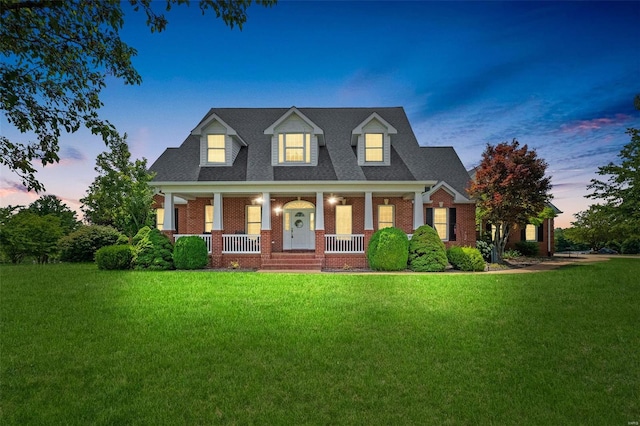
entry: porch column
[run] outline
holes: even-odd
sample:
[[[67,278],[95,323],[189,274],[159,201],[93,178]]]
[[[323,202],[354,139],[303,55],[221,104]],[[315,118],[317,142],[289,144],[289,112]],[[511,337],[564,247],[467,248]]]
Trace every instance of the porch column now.
[[[261,228],[263,230],[271,230],[271,216],[270,197],[270,193],[264,192],[262,195],[263,202],[262,203],[262,207]]]
[[[175,210],[174,201],[174,197],[172,193],[166,192],[164,195],[164,212],[163,231],[175,231],[174,208]]]
[[[413,224],[413,230],[417,229],[421,226],[425,224],[424,219],[423,206],[422,193],[417,191],[414,194],[414,201]]]
[[[323,192],[316,192],[316,202],[315,225],[315,255],[316,259],[322,259],[323,262],[322,265],[324,268],[325,248],[325,239],[324,216],[324,196]]]
[[[324,199],[323,192],[316,192],[316,198],[315,229],[317,230],[324,230]]]
[[[365,196],[364,219],[364,230],[374,230],[373,221],[373,211],[372,196],[372,192],[365,192]]]
[[[222,261],[223,239],[222,235],[223,225],[223,205],[221,193],[214,193],[213,198],[213,221],[211,234],[212,242],[211,262],[211,266],[215,268],[219,268],[223,266]]]
[[[219,231],[223,230],[223,203],[221,193],[214,193],[213,201],[214,209],[214,214],[213,221],[212,230],[219,230]]]

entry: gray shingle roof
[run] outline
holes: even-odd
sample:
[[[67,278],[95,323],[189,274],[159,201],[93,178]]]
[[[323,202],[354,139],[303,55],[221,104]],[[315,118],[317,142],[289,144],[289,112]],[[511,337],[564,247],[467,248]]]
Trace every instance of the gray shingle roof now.
[[[465,196],[469,176],[452,147],[420,147],[402,107],[367,108],[299,108],[297,109],[323,130],[325,145],[319,149],[319,163],[317,167],[298,166],[294,167],[271,166],[271,136],[263,134],[265,130],[291,108],[215,108],[210,110],[201,122],[214,113],[234,129],[247,145],[240,150],[233,167],[199,167],[199,137],[190,135],[179,148],[168,148],[149,169],[157,173],[154,181],[162,182],[177,181],[298,181],[321,180],[358,181],[368,180],[421,181],[430,180],[445,181]],[[397,134],[391,135],[392,151],[390,166],[359,166],[356,153],[351,144],[352,130],[375,112],[397,129]]]

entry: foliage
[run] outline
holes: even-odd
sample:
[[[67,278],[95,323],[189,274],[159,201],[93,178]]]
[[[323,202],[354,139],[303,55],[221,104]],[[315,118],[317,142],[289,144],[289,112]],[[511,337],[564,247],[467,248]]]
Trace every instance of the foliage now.
[[[510,250],[505,250],[504,254],[503,255],[503,259],[507,260],[512,259],[514,259],[522,256],[522,254],[517,250],[512,249]]]
[[[615,240],[614,240],[607,242],[605,245],[605,247],[620,253],[622,252],[622,243],[619,242]]]
[[[610,163],[605,166],[599,167],[597,174],[604,177],[608,180],[592,179],[587,188],[593,191],[586,197],[605,201],[599,208],[609,217],[610,227],[616,232],[628,235],[640,235],[640,129],[629,128],[627,132],[631,138],[630,142],[624,146],[618,155],[620,159],[619,164]]]
[[[207,247],[203,239],[198,236],[186,236],[178,239],[175,244],[173,250],[173,259],[176,269],[201,269],[207,266],[209,259]]]
[[[630,237],[623,242],[621,246],[621,252],[624,254],[639,254],[640,252],[640,237]]]
[[[447,250],[447,257],[449,262],[454,268],[458,270],[471,272],[472,271],[485,271],[486,264],[479,250],[471,247],[467,247],[453,246]]]
[[[394,227],[390,227],[377,230],[372,236],[368,246],[366,254],[370,269],[384,271],[398,271],[406,269],[408,257],[408,247],[409,243],[406,233],[399,229]]]
[[[519,241],[515,243],[515,249],[522,254],[520,255],[534,257],[539,255],[539,244],[535,242],[529,241]]]
[[[518,141],[514,139],[511,143],[504,142],[494,146],[488,144],[482,156],[482,160],[477,170],[475,178],[469,190],[469,195],[476,200],[480,219],[496,226],[496,231],[493,239],[496,249],[499,261],[502,257],[509,233],[513,226],[517,224],[529,223],[532,218],[537,218],[551,198],[550,191],[551,187],[550,178],[545,176],[547,165],[545,161],[537,157],[536,151],[528,148],[526,144],[521,147]]]
[[[572,227],[565,230],[565,234],[567,238],[575,242],[587,244],[592,250],[596,251],[603,247],[607,242],[619,237],[612,228],[609,210],[600,205],[597,204],[589,206],[587,210],[579,212],[574,215],[576,219],[572,224]]]
[[[100,248],[122,242],[119,237],[123,236],[115,229],[107,226],[93,225],[91,226],[82,226],[76,231],[62,238],[59,243],[60,253],[60,260],[68,262],[90,262],[94,261],[94,255]]]
[[[554,232],[555,238],[555,252],[572,251],[576,250],[580,251],[584,251],[589,249],[590,247],[583,243],[574,241],[567,236],[566,229],[560,228],[556,228]],[[571,231],[568,233],[571,234]]]
[[[408,259],[409,267],[412,271],[423,272],[441,272],[445,270],[448,264],[445,246],[435,230],[430,225],[424,225],[415,230],[409,243],[409,257]]]
[[[480,239],[476,241],[476,247],[485,261],[490,262],[491,260],[491,256],[494,245],[491,243],[487,243],[487,242]]]
[[[57,197],[54,195],[44,195],[29,205],[27,209],[28,210],[40,216],[45,216],[51,214],[59,218],[60,220],[62,234],[67,235],[80,227],[81,222],[77,220],[76,213],[73,211]]]
[[[142,227],[151,225],[153,221],[152,205],[153,201],[153,191],[149,185],[153,175],[147,172],[146,159],[130,161],[131,155],[125,137],[117,138],[108,144],[111,150],[98,155],[95,170],[98,174],[87,191],[87,195],[79,201],[83,202],[82,209],[87,220],[92,224],[114,226],[129,237],[133,237]]]
[[[22,210],[11,216],[0,228],[0,248],[4,256],[13,263],[18,263],[27,257],[31,256],[35,258],[38,263],[47,263],[49,259],[57,250],[57,246],[58,240],[62,235],[60,223],[60,219],[52,214],[41,216],[28,210]]]
[[[95,260],[99,269],[106,270],[124,270],[131,269],[135,251],[132,245],[112,245],[100,248],[95,254]]]
[[[116,0],[95,1],[77,0],[55,1],[3,0],[0,9],[0,54],[4,58],[0,63],[0,106],[9,122],[23,133],[34,132],[38,141],[23,144],[0,135],[0,164],[6,165],[20,176],[24,185],[30,190],[42,191],[45,187],[37,180],[33,160],[39,160],[44,165],[59,162],[59,139],[62,132],[74,133],[83,126],[99,136],[107,143],[118,136],[115,127],[98,114],[103,104],[99,96],[109,78],[121,79],[126,84],[140,84],[143,80],[131,63],[136,50],[123,42],[119,33],[124,24],[123,2]],[[203,0],[198,3],[201,12],[211,10],[232,28],[236,25],[241,28],[246,19],[246,10],[252,0]],[[165,30],[167,19],[155,9],[163,7],[159,3],[148,0],[129,0],[135,11],[142,10],[146,15],[151,32]],[[190,4],[183,0],[167,0],[164,7],[168,12],[173,5]],[[271,0],[255,0],[259,4],[269,6],[276,2]]]
[[[167,270],[174,269],[173,256],[172,257],[173,249],[172,244],[168,236],[164,234],[156,228],[151,229],[147,227],[143,227],[134,238],[135,249],[136,251],[134,262],[135,269],[152,270]]]

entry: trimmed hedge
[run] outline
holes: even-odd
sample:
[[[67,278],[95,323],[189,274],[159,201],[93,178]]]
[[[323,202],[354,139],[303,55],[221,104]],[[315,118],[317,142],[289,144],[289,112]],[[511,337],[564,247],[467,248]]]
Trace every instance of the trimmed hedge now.
[[[448,264],[446,252],[444,244],[441,240],[436,231],[429,225],[424,225],[416,229],[409,244],[409,254],[408,258],[409,268],[414,271],[421,272],[441,272],[445,270]]]
[[[209,259],[207,247],[205,241],[198,236],[186,236],[178,239],[174,245],[173,254],[173,259],[176,269],[185,269],[189,270],[194,269],[201,269],[207,266]]]
[[[95,260],[99,269],[106,270],[122,270],[131,269],[135,251],[134,247],[129,245],[113,245],[103,247],[96,252],[95,256]]]
[[[484,271],[486,266],[483,256],[478,249],[470,247],[464,247],[454,246],[447,250],[447,257],[449,262],[455,269],[463,271]]]
[[[84,226],[64,237],[59,241],[58,246],[60,250],[60,260],[67,262],[93,262],[96,251],[103,247],[117,244],[123,236],[114,228],[107,226],[93,225],[91,226]]]
[[[136,253],[134,260],[135,269],[150,270],[167,270],[174,269],[173,258],[173,247],[169,238],[156,228],[143,227],[136,235],[133,239],[135,245]]]
[[[515,244],[515,249],[520,252],[522,256],[528,256],[535,257],[539,255],[539,247],[538,243],[529,241],[520,241]]]
[[[377,230],[372,236],[368,246],[366,255],[371,269],[383,271],[400,271],[406,269],[408,258],[408,240],[407,236],[402,230],[392,227]]]

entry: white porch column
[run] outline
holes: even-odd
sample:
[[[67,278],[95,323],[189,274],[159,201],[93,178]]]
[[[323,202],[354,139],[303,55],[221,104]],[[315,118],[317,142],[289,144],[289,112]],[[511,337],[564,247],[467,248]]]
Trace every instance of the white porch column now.
[[[214,209],[213,207],[214,213],[212,230],[219,231],[223,230],[223,205],[221,193],[214,193],[213,201]]]
[[[261,230],[271,230],[271,220],[270,193],[264,192],[262,195],[263,202],[262,205]]]
[[[173,194],[169,192],[165,192],[164,197],[164,211],[163,230],[168,231],[175,231],[174,208],[175,210],[174,202],[174,198]]]
[[[315,230],[324,230],[324,197],[323,192],[316,192],[316,205],[315,222],[316,220],[315,226]]]
[[[422,196],[421,192],[414,192],[414,203],[413,226],[414,231],[421,226],[425,224],[424,220],[423,203]]]
[[[365,217],[364,218],[364,230],[374,230],[373,221],[373,213],[372,196],[372,192],[365,192],[365,202],[364,213]]]

